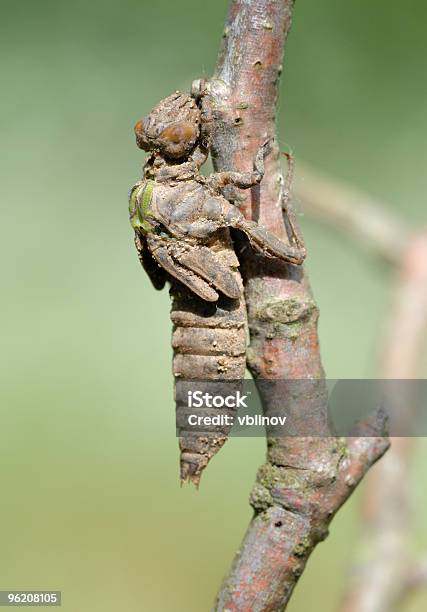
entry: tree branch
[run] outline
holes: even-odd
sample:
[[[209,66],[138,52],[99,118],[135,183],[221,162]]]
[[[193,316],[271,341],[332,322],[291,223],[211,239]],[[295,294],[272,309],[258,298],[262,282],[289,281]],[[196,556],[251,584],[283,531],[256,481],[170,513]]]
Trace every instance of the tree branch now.
[[[330,436],[327,418],[327,392],[321,363],[317,330],[318,311],[303,269],[266,260],[243,247],[240,256],[245,283],[251,341],[248,351],[248,365],[255,379],[278,379],[289,382],[286,405],[289,420],[303,418],[310,424],[315,437],[269,439],[267,463],[260,468],[250,500],[255,512],[240,550],[218,596],[215,610],[247,612],[276,611],[284,608],[312,550],[327,534],[330,520],[351,493],[369,467],[384,453],[388,446],[380,423],[365,423],[366,430],[346,442]],[[275,116],[278,80],[281,70],[283,45],[290,28],[293,0],[232,0],[216,73],[207,86],[214,117],[212,156],[216,170],[250,171],[258,146],[272,138],[272,152],[266,161],[266,173],[261,185],[249,193],[228,194],[238,203],[246,216],[259,222],[283,240],[288,240],[282,212],[283,177],[281,173],[278,148],[275,139]],[[260,385],[264,408],[268,412],[272,401],[271,386]],[[295,379],[308,379],[313,382],[308,395],[292,385]]]
[[[314,217],[347,233],[359,245],[366,246],[372,255],[379,257],[398,269],[394,303],[387,325],[381,370],[381,376],[391,379],[417,378],[421,375],[420,366],[426,342],[427,320],[427,232],[412,233],[403,221],[391,214],[387,207],[367,194],[334,178],[320,174],[309,166],[298,163],[299,174],[295,186],[296,197],[302,201],[302,208]],[[340,609],[344,612],[355,612],[363,609],[369,612],[387,612],[398,608],[415,591],[427,585],[427,563],[425,558],[415,563],[411,561],[407,539],[408,525],[411,521],[411,502],[407,484],[415,438],[393,438],[391,451],[369,476],[363,503],[363,532],[353,571]],[[399,415],[410,421],[410,414]]]

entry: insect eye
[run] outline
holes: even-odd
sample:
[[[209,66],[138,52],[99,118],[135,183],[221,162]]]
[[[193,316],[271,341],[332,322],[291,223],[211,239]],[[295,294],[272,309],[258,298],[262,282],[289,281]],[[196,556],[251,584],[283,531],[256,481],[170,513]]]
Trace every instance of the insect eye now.
[[[164,129],[160,135],[160,138],[173,144],[178,144],[182,142],[188,142],[196,137],[196,126],[190,123],[186,122],[180,122]]]
[[[134,129],[136,136],[140,137],[143,135],[144,131],[144,124],[142,119],[135,124]]]
[[[146,133],[146,124],[142,118],[136,123],[134,127],[134,131],[136,136],[136,142],[138,147],[146,151],[152,150],[152,146],[148,137]]]

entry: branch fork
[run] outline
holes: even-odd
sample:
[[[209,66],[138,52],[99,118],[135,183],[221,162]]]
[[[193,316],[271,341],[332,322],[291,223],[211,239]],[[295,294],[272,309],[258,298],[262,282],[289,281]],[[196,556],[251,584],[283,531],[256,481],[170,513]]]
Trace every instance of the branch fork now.
[[[288,420],[304,418],[316,434],[312,437],[268,438],[267,461],[259,470],[250,498],[254,514],[241,547],[217,597],[214,611],[263,612],[284,609],[314,547],[327,536],[329,523],[368,470],[389,448],[382,421],[364,424],[354,437],[343,439],[334,437],[329,429],[327,414],[327,391],[321,362],[317,330],[318,312],[305,271],[300,267],[265,259],[244,248],[239,254],[244,279],[250,337],[247,358],[248,366],[259,386],[266,415],[272,404],[270,386],[261,384],[263,380],[286,382],[288,386],[286,399]],[[215,171],[249,171],[260,145],[269,139],[272,151],[266,160],[266,173],[260,185],[247,192],[235,192],[232,197],[248,220],[256,220],[280,239],[290,242],[282,209],[283,197],[286,193],[276,138],[275,117],[279,76],[282,70],[283,46],[290,28],[293,0],[232,0],[216,71],[210,82],[195,84],[193,89],[204,89],[212,110],[213,128],[211,150]],[[292,384],[302,379],[310,380],[310,393],[298,393]],[[292,210],[288,202],[285,210]]]

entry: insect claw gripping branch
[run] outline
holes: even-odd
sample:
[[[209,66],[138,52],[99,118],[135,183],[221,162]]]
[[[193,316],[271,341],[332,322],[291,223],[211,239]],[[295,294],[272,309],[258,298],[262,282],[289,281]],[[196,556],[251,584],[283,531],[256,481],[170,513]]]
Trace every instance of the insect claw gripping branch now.
[[[243,285],[230,233],[230,227],[243,232],[253,247],[267,257],[276,257],[289,263],[302,264],[306,251],[294,231],[292,220],[288,222],[291,229],[290,245],[285,243],[253,221],[245,219],[241,212],[222,195],[222,189],[228,185],[242,189],[248,189],[260,183],[264,173],[264,158],[270,153],[270,141],[261,145],[255,158],[253,171],[243,173],[230,171],[215,173],[206,178],[198,172],[208,156],[212,116],[202,96],[194,97],[186,93],[176,92],[158,103],[135,127],[137,145],[149,153],[143,168],[143,178],[131,188],[129,200],[130,221],[135,233],[135,243],[140,261],[156,289],[162,289],[168,279],[171,285],[173,334],[172,343],[174,352],[173,373],[176,379],[204,382],[239,381],[243,379],[246,365],[246,314]],[[190,431],[181,417],[187,407],[176,386],[175,394],[181,456],[181,480],[199,484],[202,471],[228,438],[229,428],[205,432]]]

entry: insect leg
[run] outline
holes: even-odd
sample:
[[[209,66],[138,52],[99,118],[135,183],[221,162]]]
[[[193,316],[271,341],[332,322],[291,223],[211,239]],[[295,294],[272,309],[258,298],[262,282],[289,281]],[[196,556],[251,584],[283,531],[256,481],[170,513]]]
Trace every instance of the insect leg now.
[[[285,218],[285,223],[288,225],[291,232],[291,238],[296,246],[305,251],[305,246],[303,238],[299,228],[294,209],[290,203],[290,197],[291,189],[294,173],[294,157],[288,153],[282,153],[288,159],[288,171],[285,182],[282,198],[282,208]]]
[[[231,204],[225,217],[225,222],[229,226],[244,232],[255,249],[269,257],[275,257],[287,262],[299,265],[303,264],[306,254],[306,250],[304,246],[300,244],[294,244],[290,245],[281,240],[262,226],[253,221],[245,219],[241,212]]]
[[[216,173],[211,175],[210,180],[215,188],[220,189],[227,185],[232,185],[242,189],[250,188],[260,183],[264,175],[264,160],[271,150],[270,141],[266,141],[258,150],[254,163],[254,170],[251,172],[236,172],[228,171]]]
[[[245,232],[251,243],[257,250],[266,255],[272,257],[276,257],[290,263],[300,265],[304,262],[306,255],[306,248],[299,246],[289,245],[276,237],[276,236],[255,222],[245,220],[238,228]]]

